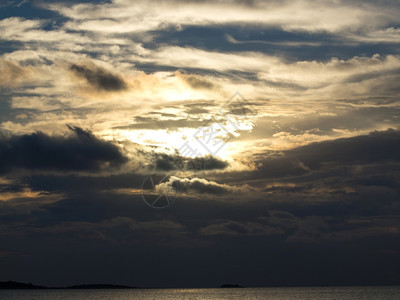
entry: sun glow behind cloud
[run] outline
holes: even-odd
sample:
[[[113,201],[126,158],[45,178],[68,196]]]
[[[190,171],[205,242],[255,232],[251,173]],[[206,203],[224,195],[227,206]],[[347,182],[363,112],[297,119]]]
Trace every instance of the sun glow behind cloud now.
[[[241,147],[229,147],[230,143],[240,136],[240,132],[247,131],[251,131],[253,126],[250,122],[244,123],[240,130],[226,124],[215,123],[211,123],[204,120],[204,126],[196,128],[182,128],[175,130],[162,129],[154,130],[128,130],[118,129],[112,132],[111,135],[121,141],[126,140],[145,146],[154,146],[158,148],[158,151],[173,153],[177,151],[181,156],[196,157],[202,157],[210,155],[214,155],[224,159],[229,159],[233,156],[240,154],[243,150]],[[210,132],[210,127],[214,127],[215,132]],[[195,152],[188,151],[187,147],[192,148]],[[204,142],[199,144],[199,140]],[[213,147],[213,143],[218,145]]]
[[[135,286],[192,286],[194,281],[203,286],[212,286],[230,279],[249,286],[263,285],[396,284],[400,282],[399,264],[400,108],[400,2],[367,0],[293,1],[192,0],[24,1],[0,0],[0,281],[21,278],[55,286],[91,281],[125,283]],[[147,197],[176,191],[177,198],[173,205],[162,211],[152,209],[142,201]],[[214,276],[209,277],[208,264],[218,269]],[[147,186],[150,174],[154,174],[154,185]]]
[[[207,1],[166,1],[150,8],[148,1],[136,1],[134,6],[130,1],[120,0],[107,3],[72,4],[68,7],[61,3],[43,4],[43,9],[50,9],[61,18],[56,25],[43,20],[12,16],[0,20],[0,39],[6,46],[0,60],[0,83],[4,96],[3,106],[5,113],[0,128],[7,134],[25,135],[39,131],[51,136],[68,135],[67,124],[90,130],[97,137],[114,144],[133,157],[136,150],[145,152],[152,158],[160,153],[188,156],[181,148],[190,141],[195,143],[197,152],[191,155],[204,158],[211,154],[228,161],[230,165],[226,170],[240,172],[244,164],[251,165],[251,160],[266,153],[279,153],[310,144],[343,138],[349,138],[375,131],[398,127],[399,92],[398,88],[400,60],[398,51],[393,50],[398,43],[398,6],[380,7],[369,1],[362,5],[341,1],[318,3],[310,1],[275,2]],[[235,107],[226,106],[237,90],[255,110],[236,127],[229,120],[240,114]],[[217,140],[224,144],[221,148],[209,149],[197,142],[209,138],[210,126],[214,126]]]

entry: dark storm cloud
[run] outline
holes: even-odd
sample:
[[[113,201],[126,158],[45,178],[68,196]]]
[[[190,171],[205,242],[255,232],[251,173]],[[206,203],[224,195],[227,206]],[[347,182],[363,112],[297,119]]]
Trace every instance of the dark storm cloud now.
[[[125,255],[121,261],[115,261],[116,269],[125,274],[132,272],[123,266],[129,261],[142,271],[152,264],[157,264],[157,270],[163,269],[163,263],[168,265],[164,268],[185,271],[183,264],[200,262],[199,266],[209,263],[222,269],[231,268],[223,277],[228,276],[232,269],[240,269],[235,276],[248,280],[248,276],[239,277],[248,264],[252,264],[252,271],[265,277],[265,272],[256,270],[268,268],[275,276],[282,273],[282,278],[268,280],[268,285],[272,282],[291,282],[299,284],[298,277],[305,273],[310,274],[310,265],[319,264],[315,272],[321,276],[330,276],[340,282],[342,266],[327,263],[333,260],[352,264],[358,268],[377,259],[377,251],[388,252],[383,257],[386,264],[391,264],[390,270],[396,270],[399,264],[393,262],[398,252],[399,235],[395,232],[399,225],[396,217],[382,215],[362,216],[362,208],[367,205],[361,195],[358,203],[352,204],[352,195],[342,195],[348,203],[324,203],[309,196],[312,192],[292,195],[297,199],[290,203],[277,190],[261,202],[251,202],[238,204],[189,198],[180,195],[173,206],[162,212],[147,207],[138,194],[122,194],[100,191],[94,188],[90,193],[76,193],[61,201],[44,206],[31,212],[29,218],[21,211],[14,211],[12,216],[1,219],[0,236],[1,251],[24,253],[26,258],[22,264],[28,262],[50,271],[54,263],[68,270],[68,264],[63,264],[65,257],[74,261],[81,258],[83,266],[93,268],[97,262]],[[131,284],[140,285],[142,278],[147,285],[165,284],[165,280],[155,277],[151,269],[151,274],[141,273]],[[191,286],[178,272],[173,274],[176,281],[172,286],[179,283]],[[89,178],[92,186],[102,187],[106,179]],[[367,202],[374,200],[376,207],[383,204],[382,198],[373,195]],[[279,198],[280,210],[272,208],[278,204],[271,203],[270,198]],[[293,271],[291,265],[304,264],[304,270]],[[340,204],[346,214],[336,215]],[[82,249],[91,255],[86,259],[82,258]],[[366,269],[369,278],[375,274],[375,270]],[[41,246],[36,247],[31,244],[32,238]],[[208,284],[212,285],[215,279],[219,285],[220,279],[213,278]],[[330,270],[322,271],[321,262]],[[50,242],[57,238],[57,248]],[[365,257],[360,261],[355,262],[354,257]],[[138,181],[132,177],[132,187]],[[359,206],[358,211],[353,211],[353,206]],[[119,254],[110,258],[110,252]],[[321,253],[327,257],[320,261]],[[296,276],[286,277],[294,271]],[[125,178],[126,183],[129,187],[129,179]],[[4,205],[3,210],[11,211]],[[331,272],[339,272],[336,277]],[[149,259],[149,253],[155,254]],[[78,280],[86,280],[84,276]],[[48,179],[42,179],[45,184]],[[238,266],[242,262],[245,266]]]
[[[154,153],[153,156],[155,161],[155,165],[156,169],[163,171],[180,170],[191,170],[195,171],[208,170],[215,170],[222,169],[226,168],[229,164],[225,161],[211,155],[203,156],[205,157],[188,158],[177,155],[173,155],[160,153]]]
[[[400,161],[400,131],[389,129],[390,130],[372,132],[368,135],[360,136],[349,138],[336,139],[336,140],[317,143],[294,149],[286,152],[287,157],[297,159],[311,168],[318,168],[324,163],[347,164],[368,163],[390,161]]]
[[[396,235],[399,230],[399,223],[393,224],[391,216],[400,214],[400,177],[398,172],[400,165],[400,132],[396,130],[387,130],[366,135],[311,144],[278,153],[270,152],[267,157],[256,159],[256,164],[261,163],[260,167],[254,172],[225,173],[215,177],[218,181],[223,179],[224,184],[246,183],[260,190],[260,198],[264,197],[264,201],[258,201],[254,193],[250,196],[253,200],[245,204],[241,214],[229,214],[232,220],[244,218],[248,221],[257,220],[271,226],[277,226],[284,229],[290,242],[316,242],[371,238],[380,235]],[[374,217],[378,215],[382,222],[359,222],[354,226],[354,220]],[[257,219],[256,210],[265,215],[264,219]],[[253,217],[248,213],[253,210]]]
[[[125,90],[129,87],[122,77],[107,70],[103,68],[94,65],[72,64],[69,68],[71,72],[77,76],[86,80],[89,85],[97,90],[108,92],[119,91]]]
[[[395,161],[400,161],[400,131],[390,129],[386,131],[372,132],[368,135],[337,139],[330,141],[319,142],[285,151],[280,154],[270,153],[270,157],[261,160],[262,166],[258,169],[267,177],[281,177],[291,175],[299,175],[330,166],[334,167],[355,165],[360,164],[366,164],[381,163]]]
[[[200,164],[202,170],[208,170],[223,169],[229,166],[229,163],[214,156],[210,155],[205,155],[207,156],[194,158],[189,161],[189,163],[193,166],[199,166]]]
[[[183,157],[171,155],[161,153],[156,153],[155,156],[155,166],[158,170],[167,171],[181,169],[185,168],[184,167]]]
[[[127,159],[121,152],[118,147],[111,143],[99,139],[93,135],[90,131],[84,130],[78,127],[68,126],[71,132],[69,136],[50,136],[40,132],[18,136],[0,136],[0,160],[2,163],[0,167],[0,172],[3,173],[16,169],[21,169],[51,171],[57,171],[61,172],[66,171],[98,171],[105,167],[117,167],[125,163]]]

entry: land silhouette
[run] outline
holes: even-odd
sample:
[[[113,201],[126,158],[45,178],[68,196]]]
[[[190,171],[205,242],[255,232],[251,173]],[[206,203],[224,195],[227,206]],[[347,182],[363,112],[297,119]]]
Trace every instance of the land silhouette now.
[[[33,283],[25,283],[10,281],[6,281],[8,282],[0,282],[0,289],[130,289],[135,288],[137,287],[121,285],[105,284],[88,284],[76,285],[61,287],[51,287],[36,285],[31,284]]]

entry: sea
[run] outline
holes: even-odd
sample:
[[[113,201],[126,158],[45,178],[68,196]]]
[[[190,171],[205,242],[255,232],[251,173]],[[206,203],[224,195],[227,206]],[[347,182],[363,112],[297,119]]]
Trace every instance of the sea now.
[[[383,286],[375,287],[370,286],[366,287],[289,287],[279,288],[275,287],[265,288],[226,288],[182,289],[141,289],[95,290],[91,289],[83,290],[77,290],[57,289],[51,290],[0,290],[0,300],[34,300],[38,299],[43,300],[64,300],[68,299],[81,300],[103,300],[107,299],[126,300],[131,299],[146,300],[150,299],[175,300],[185,299],[202,300],[209,300],[222,299],[226,300],[239,299],[243,300],[252,299],[256,300],[260,299],[283,300],[311,300],[315,299],[338,300],[368,300],[373,299],[386,300],[393,300],[400,299],[400,286]]]

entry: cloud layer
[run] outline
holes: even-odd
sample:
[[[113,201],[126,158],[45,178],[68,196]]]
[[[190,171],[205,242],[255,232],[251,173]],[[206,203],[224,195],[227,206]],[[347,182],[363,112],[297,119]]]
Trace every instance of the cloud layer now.
[[[71,135],[52,137],[40,132],[34,133],[29,135],[15,136],[2,136],[0,139],[0,157],[3,162],[0,170],[2,173],[11,171],[15,169],[21,169],[51,171],[63,172],[70,171],[85,171],[92,172],[99,171],[104,168],[113,167],[117,167],[125,163],[127,159],[114,144],[100,140],[93,135],[90,131],[86,131],[78,127],[68,126],[71,132]]]
[[[176,287],[217,286],[224,282],[236,282],[246,286],[399,284],[400,206],[400,121],[399,89],[400,69],[400,5],[395,1],[257,1],[131,1],[125,0],[89,1],[2,1],[0,9],[0,280],[17,280],[46,285],[69,285],[90,282],[105,282],[138,286]],[[171,194],[175,196],[173,204],[165,209],[152,209],[143,200]]]

